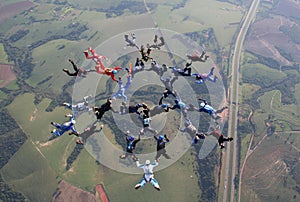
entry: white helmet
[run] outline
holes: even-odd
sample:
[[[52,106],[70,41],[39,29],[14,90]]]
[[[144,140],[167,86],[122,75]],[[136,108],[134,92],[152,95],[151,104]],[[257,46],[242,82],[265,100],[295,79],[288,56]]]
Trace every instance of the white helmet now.
[[[73,118],[71,121],[71,125],[72,123],[74,125],[76,122]]]
[[[204,107],[205,105],[204,101],[203,103],[202,101],[200,104],[201,107]]]
[[[146,160],[145,163],[145,165],[149,165],[150,164],[150,160]]]

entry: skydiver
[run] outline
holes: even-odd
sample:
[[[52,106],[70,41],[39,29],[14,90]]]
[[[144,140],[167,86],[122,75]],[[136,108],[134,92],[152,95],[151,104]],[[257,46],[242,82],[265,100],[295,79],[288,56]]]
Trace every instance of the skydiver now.
[[[90,47],[89,46],[88,50],[85,50],[84,52],[86,59],[92,59],[96,64],[97,65],[101,64],[99,63],[102,62],[102,59],[107,59],[107,57],[105,56],[98,55],[95,51],[95,50]],[[89,56],[89,51],[92,54],[90,55]]]
[[[188,59],[189,59],[193,62],[198,62],[196,61],[201,62],[206,62],[209,57],[208,54],[207,56],[205,51],[202,51],[201,56],[198,51],[197,52],[196,50],[197,54],[187,55]]]
[[[186,118],[187,120],[188,116],[187,112],[189,109],[188,105],[187,107],[185,103],[178,99],[176,99],[174,100],[175,104],[172,106],[168,108],[172,110],[179,109],[180,109],[183,114],[184,118]]]
[[[137,72],[143,71],[145,66],[143,62],[143,61],[138,58],[137,57],[136,62],[132,70],[131,75],[132,73],[132,78],[134,78],[134,74],[139,73]]]
[[[118,70],[122,70],[123,68],[119,66],[117,66],[113,68],[109,68],[105,67],[103,63],[102,62],[101,60],[99,64],[100,65],[96,65],[95,68],[98,74],[105,74],[109,76],[111,76],[112,80],[115,80],[113,81],[118,82],[116,78],[115,79],[115,74],[117,74]]]
[[[159,105],[155,106],[154,108],[150,110],[151,115],[154,116],[164,112],[169,112],[169,106],[166,104],[162,102],[163,98],[162,96],[159,102]]]
[[[88,100],[93,96],[89,95],[89,96],[85,96],[83,99],[83,101],[73,105],[74,104],[66,103],[68,102],[63,103],[63,107],[64,106],[69,109],[70,109],[74,112],[75,116],[78,112],[86,111],[90,111],[93,109],[89,107],[89,103]]]
[[[136,114],[140,115],[140,112],[137,110],[140,109],[142,106],[143,108],[143,105],[138,103],[139,104],[133,105],[131,105],[127,107],[126,104],[126,102],[122,102],[121,106],[120,107],[120,111],[119,113],[123,115],[123,114],[132,113],[138,113]]]
[[[136,39],[136,37],[134,33],[131,33],[130,35],[131,39],[130,39],[128,34],[124,35],[125,41],[127,42],[127,46],[134,47],[136,47],[139,51],[139,48],[135,41]]]
[[[159,37],[159,39],[157,35],[155,35],[154,38],[154,44],[151,45],[147,44],[147,48],[151,48],[160,50],[161,47],[165,45],[165,42],[163,37]],[[158,43],[158,38],[160,41],[160,43]]]
[[[69,117],[69,121],[66,122],[62,124],[59,124],[55,122],[51,122],[51,126],[52,125],[56,127],[56,129],[54,129],[50,132],[57,136],[61,136],[62,135],[66,132],[70,130],[73,131],[69,134],[77,134],[77,135],[79,134],[76,130],[74,126],[76,122],[73,115],[71,114],[66,114],[65,117]]]
[[[220,149],[221,149],[225,148],[224,144],[226,143],[224,142],[230,142],[234,139],[231,137],[223,137],[225,136],[221,133],[220,128],[220,126],[217,126],[214,131],[213,131],[208,134],[213,134],[217,136],[218,140],[218,145],[219,143]]]
[[[185,123],[185,127],[181,129],[178,129],[182,132],[185,132],[191,135],[192,136],[194,136],[193,141],[194,145],[195,144],[201,139],[205,139],[205,134],[201,133],[198,133],[198,131],[195,126],[194,126],[190,120],[186,119]]]
[[[67,60],[72,64],[74,71],[72,74],[68,69],[64,68],[63,71],[67,73],[67,75],[71,76],[86,77],[87,73],[92,71],[94,70],[85,70],[85,69],[81,67],[82,68],[78,68],[77,66],[72,59]]]
[[[164,73],[165,72],[167,71],[167,68],[163,65],[162,69],[155,60],[152,60],[151,63],[150,68],[146,70],[149,71],[153,71],[155,72],[161,77]]]
[[[173,67],[168,67],[170,68],[174,71],[172,72],[176,72],[182,76],[191,76],[191,70],[192,70],[190,66],[191,66],[192,62],[188,63],[187,62],[184,69]],[[187,70],[187,74],[186,72]]]
[[[143,130],[142,128],[141,133],[144,133],[144,131],[148,131],[154,134],[155,135],[157,135],[157,130],[153,129],[150,125],[151,120],[150,115],[150,110],[146,104],[144,103],[142,103],[142,111],[140,113],[140,117],[142,118],[143,124]]]
[[[125,91],[130,87],[131,81],[131,77],[132,76],[128,75],[127,80],[127,82],[125,86],[123,86],[123,83],[121,77],[118,78],[118,84],[119,88],[117,92],[112,96],[113,98],[117,97],[117,98],[122,96],[123,97],[123,101],[126,102],[127,102],[127,96],[125,95]]]
[[[159,137],[154,136],[155,141],[156,139],[157,145],[157,153],[155,159],[157,161],[159,161],[160,156],[163,155],[166,159],[170,159],[170,156],[166,153],[165,144],[169,142],[169,138],[168,140],[166,133],[165,135],[159,135]]]
[[[80,138],[76,140],[76,144],[83,144],[81,145],[85,144],[87,139],[91,136],[97,132],[99,132],[103,129],[103,125],[100,125],[100,130],[96,130],[96,126],[98,125],[95,124],[97,121],[95,123],[90,126],[92,127],[88,127],[84,130],[85,131],[79,134],[77,134],[71,133]]]
[[[136,161],[136,163],[137,167],[142,168],[144,170],[144,174],[142,179],[140,180],[138,184],[135,185],[135,189],[139,189],[140,187],[144,187],[144,185],[148,182],[150,182],[155,189],[159,191],[160,191],[160,187],[158,181],[154,178],[153,169],[155,167],[159,164],[158,163],[157,161],[154,161],[151,165],[150,160],[146,160],[145,164],[144,165],[139,163],[139,161]]]
[[[169,94],[175,95],[175,97],[177,97],[177,93],[173,88],[173,86],[174,82],[179,78],[176,76],[169,76],[171,77],[167,77],[166,79],[162,79],[164,78],[160,77],[161,82],[165,85],[166,90],[168,90],[168,92],[173,92]]]
[[[197,99],[200,101],[199,108],[199,112],[203,112],[201,111],[208,113],[212,118],[216,120],[220,118],[217,114],[222,112],[223,110],[227,108],[226,106],[219,110],[215,110],[213,107],[209,105],[205,99],[199,98],[201,99]]]
[[[141,56],[141,60],[144,60],[146,63],[148,60],[152,60],[154,59],[150,57],[151,49],[152,48],[148,48],[146,52],[145,53],[145,49],[143,45],[142,44],[140,50]]]
[[[217,76],[212,77],[213,75],[214,68],[213,66],[208,74],[204,73],[203,74],[199,74],[195,73],[191,75],[196,77],[196,83],[200,84],[204,83],[205,80],[208,80],[212,82],[216,82],[217,80]]]
[[[133,160],[135,161],[139,160],[138,159],[134,153],[133,155],[133,151],[136,147],[136,145],[140,140],[140,133],[137,139],[133,136],[128,134],[130,134],[130,133],[128,130],[126,133],[126,144],[127,142],[126,149],[126,153],[121,155],[120,158],[123,159],[124,159],[130,154]]]
[[[109,111],[110,110],[114,112],[115,113],[119,113],[116,111],[111,107],[112,103],[112,99],[110,98],[108,98],[106,103],[105,103],[99,107],[96,107],[95,105],[94,110],[94,114],[96,115],[98,122],[100,122],[105,112]]]

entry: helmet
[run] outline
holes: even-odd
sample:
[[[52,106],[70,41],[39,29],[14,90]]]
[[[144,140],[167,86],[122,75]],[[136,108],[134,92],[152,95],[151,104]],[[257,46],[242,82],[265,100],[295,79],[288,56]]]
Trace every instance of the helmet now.
[[[149,165],[150,164],[150,160],[146,160],[145,163],[145,165]]]
[[[162,108],[166,108],[167,106],[168,105],[163,103],[161,106]]]
[[[179,102],[179,101],[180,100],[176,99],[174,100],[177,105]]]
[[[203,103],[202,101],[200,104],[200,107],[204,107],[205,105],[204,101]]]
[[[76,122],[73,118],[71,121],[71,125],[72,123],[74,125]]]
[[[113,74],[117,74],[117,70],[113,70],[112,72]]]
[[[163,140],[164,138],[163,134],[162,136],[161,134],[159,137],[159,140]]]
[[[128,139],[129,141],[133,141],[135,139],[134,136],[129,136]]]

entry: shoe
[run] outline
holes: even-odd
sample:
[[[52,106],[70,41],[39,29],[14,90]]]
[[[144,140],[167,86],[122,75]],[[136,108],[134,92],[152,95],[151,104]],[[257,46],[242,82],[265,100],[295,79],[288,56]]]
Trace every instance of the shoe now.
[[[157,190],[160,191],[160,187],[153,187]]]
[[[63,69],[64,72],[68,72],[68,69]]]
[[[233,139],[231,136],[229,139],[230,143]]]
[[[83,142],[79,140],[76,140],[76,144],[80,144],[83,145]]]
[[[142,186],[139,184],[138,183],[135,187],[136,190],[140,188]]]

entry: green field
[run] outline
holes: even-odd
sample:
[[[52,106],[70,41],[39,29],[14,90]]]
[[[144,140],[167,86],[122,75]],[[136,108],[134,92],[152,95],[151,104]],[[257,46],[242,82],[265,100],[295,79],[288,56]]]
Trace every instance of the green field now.
[[[17,154],[12,157],[8,164],[1,169],[1,173],[7,183],[11,185],[16,189],[25,194],[29,201],[51,201],[52,195],[55,191],[57,186],[57,180],[56,178],[57,174],[53,171],[49,165],[48,160],[43,157],[36,149],[33,143],[29,139],[20,149]]]
[[[8,56],[5,51],[4,48],[3,44],[1,42],[0,44],[0,65],[1,63],[8,64],[12,64],[12,63],[8,61]]]
[[[187,2],[185,7],[172,11],[170,11],[170,7],[163,5],[158,6],[157,10],[154,14],[154,17],[160,27],[164,27],[176,31],[181,32],[189,32],[198,31],[212,27],[214,30],[221,47],[225,47],[229,45],[235,32],[237,28],[237,25],[229,26],[229,23],[233,23],[240,22],[243,12],[235,7],[234,5],[222,2],[216,1],[211,1],[207,0],[203,1],[192,0]]]

